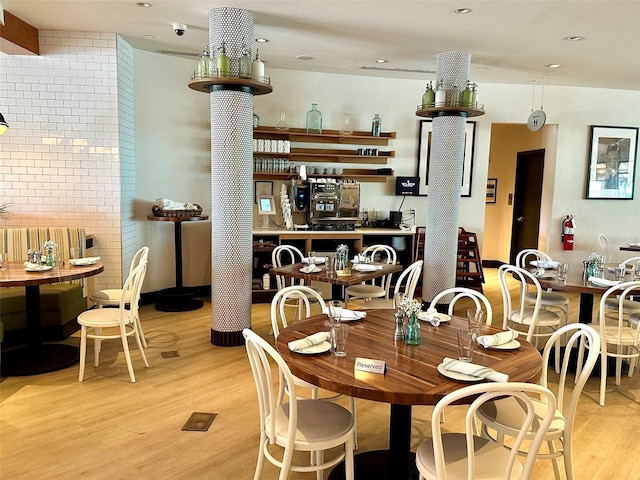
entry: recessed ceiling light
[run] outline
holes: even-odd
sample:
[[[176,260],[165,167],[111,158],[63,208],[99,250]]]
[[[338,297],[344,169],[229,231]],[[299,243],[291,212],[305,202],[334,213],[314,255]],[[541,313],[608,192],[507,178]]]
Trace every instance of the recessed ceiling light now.
[[[135,5],[142,8],[148,8],[152,7],[152,4],[147,2],[137,2]]]
[[[550,64],[546,66],[549,68],[559,68],[560,66],[560,64]]]
[[[256,38],[255,41],[259,43],[265,43],[269,42],[269,40],[265,38],[259,37],[261,38]]]
[[[457,8],[453,10],[453,13],[460,14],[467,14],[472,12],[472,9],[470,8],[466,8],[462,7],[464,8]]]
[[[575,36],[570,36],[564,37],[564,40],[571,41],[579,41],[584,40],[585,37],[578,35],[573,35]]]
[[[377,63],[381,64],[386,63],[389,61],[385,59],[377,59],[376,62]]]
[[[299,60],[305,61],[314,59],[313,58],[313,57],[309,55],[297,55],[295,58]]]
[[[149,39],[155,39],[155,36],[150,34],[146,34],[142,36],[144,37],[142,38]]]

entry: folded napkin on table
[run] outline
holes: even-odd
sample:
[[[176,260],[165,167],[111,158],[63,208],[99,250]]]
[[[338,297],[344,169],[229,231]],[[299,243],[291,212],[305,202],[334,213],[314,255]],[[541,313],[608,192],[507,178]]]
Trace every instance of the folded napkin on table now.
[[[366,311],[355,311],[343,308],[339,308],[337,309],[340,313],[340,321],[358,320],[366,317],[367,313]]]
[[[609,287],[617,285],[621,282],[618,281],[605,279],[600,277],[590,276],[587,280],[595,285]]]
[[[291,351],[295,351],[303,349],[303,348],[319,344],[325,341],[328,341],[330,337],[330,332],[318,332],[302,339],[289,342],[288,346]]]
[[[26,270],[38,270],[42,269],[42,266],[35,263],[25,261],[23,265]]]
[[[538,267],[536,271],[533,272],[533,275],[538,278],[539,277],[543,277],[545,274],[545,269],[543,268]]]
[[[536,267],[541,268],[552,268],[550,269],[558,268],[561,262],[550,260],[551,261],[541,260],[538,261],[536,260],[530,262],[530,264]]]
[[[305,266],[300,269],[301,272],[309,274],[308,273],[316,272],[317,268],[315,264],[311,264],[306,266]]]
[[[353,267],[356,271],[365,272],[371,272],[382,269],[382,266],[378,265],[368,264],[357,264]]]
[[[81,265],[89,265],[94,263],[101,259],[101,257],[86,257],[84,258],[72,259],[69,261],[71,264],[80,266]]]
[[[482,335],[477,337],[477,343],[486,348],[494,346],[502,345],[510,342],[518,337],[518,333],[513,330],[500,332],[492,335]]]
[[[445,369],[446,370],[477,377],[496,382],[508,382],[510,376],[496,371],[490,368],[474,364],[469,362],[465,362],[446,357],[445,357],[442,363]]]

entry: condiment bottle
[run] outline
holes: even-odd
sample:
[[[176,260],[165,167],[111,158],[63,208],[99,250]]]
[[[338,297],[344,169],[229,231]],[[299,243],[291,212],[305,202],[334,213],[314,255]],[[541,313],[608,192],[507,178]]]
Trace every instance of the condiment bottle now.
[[[261,82],[263,81],[264,73],[264,64],[261,59],[258,48],[256,51],[256,57],[252,64],[252,68],[253,80]]]
[[[243,52],[239,60],[239,76],[242,78],[251,78],[252,72],[252,62],[251,58],[249,54],[249,50],[246,45],[243,48]]]
[[[230,75],[230,60],[226,53],[225,42],[222,42],[221,52],[217,59],[218,75],[221,77],[225,77]]]

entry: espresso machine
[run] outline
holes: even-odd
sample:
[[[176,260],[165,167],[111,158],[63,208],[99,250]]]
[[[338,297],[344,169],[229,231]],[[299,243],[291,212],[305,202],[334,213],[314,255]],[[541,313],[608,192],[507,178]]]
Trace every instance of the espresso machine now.
[[[309,178],[309,223],[312,230],[321,231],[352,231],[360,221],[359,216],[359,207],[360,199],[359,184],[354,181],[331,178]]]

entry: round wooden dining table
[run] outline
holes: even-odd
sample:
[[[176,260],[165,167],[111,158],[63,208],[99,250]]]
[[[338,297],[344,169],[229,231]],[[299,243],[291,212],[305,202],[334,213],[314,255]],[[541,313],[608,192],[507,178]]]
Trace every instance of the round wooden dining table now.
[[[281,331],[276,342],[276,348],[289,366],[293,374],[324,389],[346,395],[390,404],[389,437],[389,450],[358,453],[355,457],[356,479],[379,480],[402,480],[417,477],[414,460],[410,450],[412,405],[433,405],[446,395],[469,383],[447,378],[438,372],[437,367],[445,357],[457,358],[457,328],[467,328],[467,320],[455,317],[437,327],[422,322],[421,345],[412,346],[393,339],[395,326],[393,310],[368,310],[365,319],[350,322],[346,357],[338,358],[329,353],[317,355],[303,355],[289,350],[287,343],[330,328],[327,317],[320,315],[296,322]],[[519,339],[521,346],[515,350],[484,349],[478,345],[474,346],[473,362],[509,375],[510,381],[536,382],[541,373],[541,355],[531,343]],[[386,370],[384,374],[354,371],[356,357],[386,361]],[[344,468],[335,468],[328,477],[332,480],[344,478]],[[499,329],[483,325],[480,334],[497,333]]]
[[[0,268],[0,287],[25,286],[26,309],[28,340],[28,345],[9,350],[3,353],[2,364],[2,375],[13,376],[32,375],[59,370],[78,362],[79,350],[77,346],[66,344],[47,344],[43,343],[40,313],[40,285],[64,282],[88,277],[101,273],[104,269],[103,263],[97,262],[91,265],[74,266],[69,264],[55,267],[45,271],[27,271],[20,262],[12,262],[7,269],[6,265]]]

